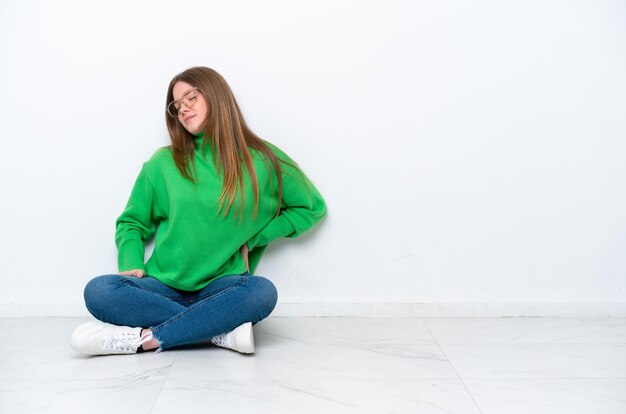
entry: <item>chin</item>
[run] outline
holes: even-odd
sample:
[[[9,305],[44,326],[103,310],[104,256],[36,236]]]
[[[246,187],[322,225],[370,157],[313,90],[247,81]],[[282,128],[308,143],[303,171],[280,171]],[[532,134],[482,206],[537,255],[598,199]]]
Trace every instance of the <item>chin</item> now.
[[[203,125],[201,125],[196,127],[188,126],[190,127],[184,126],[184,127],[189,133],[193,134],[197,134],[204,131],[205,130],[205,126]]]
[[[186,128],[185,126],[185,128],[188,132],[192,134],[196,134],[200,132],[200,129],[198,128]]]

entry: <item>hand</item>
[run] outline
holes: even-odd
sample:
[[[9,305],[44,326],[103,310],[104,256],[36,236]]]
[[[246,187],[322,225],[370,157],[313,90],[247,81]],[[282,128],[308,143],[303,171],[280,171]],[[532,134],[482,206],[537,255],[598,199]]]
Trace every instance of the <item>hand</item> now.
[[[136,278],[141,278],[145,276],[145,272],[143,270],[139,269],[135,269],[131,270],[122,272],[119,272],[120,275],[138,277]]]
[[[242,254],[246,268],[247,271],[250,272],[249,264],[248,259],[248,254],[249,250],[246,242],[244,245],[242,245],[240,249],[240,253]]]

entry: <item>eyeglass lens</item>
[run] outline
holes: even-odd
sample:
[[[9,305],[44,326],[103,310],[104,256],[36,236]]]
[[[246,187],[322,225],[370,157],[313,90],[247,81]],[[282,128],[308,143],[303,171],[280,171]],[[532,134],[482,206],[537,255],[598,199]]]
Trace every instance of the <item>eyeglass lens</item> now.
[[[182,107],[183,104],[191,109],[197,100],[197,90],[191,90],[186,92],[181,99],[176,101],[172,101],[168,106],[167,110],[169,114],[173,117],[177,117],[179,115],[179,111]]]

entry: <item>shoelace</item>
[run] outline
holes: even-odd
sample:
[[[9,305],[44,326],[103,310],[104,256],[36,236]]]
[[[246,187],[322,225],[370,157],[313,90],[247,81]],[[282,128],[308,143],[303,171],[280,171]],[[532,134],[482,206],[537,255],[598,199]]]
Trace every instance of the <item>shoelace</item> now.
[[[125,332],[120,333],[122,334],[108,338],[104,341],[103,346],[107,349],[112,349],[124,351],[135,351],[144,343],[152,339],[153,337],[152,333],[149,333],[141,337],[131,333]]]

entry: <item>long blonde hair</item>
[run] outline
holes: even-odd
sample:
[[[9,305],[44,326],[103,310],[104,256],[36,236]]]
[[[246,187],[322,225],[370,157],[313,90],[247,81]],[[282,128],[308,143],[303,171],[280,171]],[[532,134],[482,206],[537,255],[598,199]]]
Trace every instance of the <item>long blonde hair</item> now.
[[[222,176],[223,184],[219,200],[221,210],[225,204],[224,217],[228,213],[239,191],[241,203],[237,206],[236,217],[239,210],[243,213],[245,201],[243,165],[250,177],[254,196],[254,216],[258,215],[259,195],[258,179],[249,149],[249,147],[265,155],[265,163],[270,162],[278,177],[278,205],[276,216],[280,213],[282,194],[282,178],[280,161],[297,169],[298,167],[277,157],[269,147],[266,142],[252,132],[246,124],[232,91],[223,77],[214,70],[206,67],[193,67],[175,76],[170,82],[167,93],[166,106],[174,100],[173,87],[178,81],[183,81],[198,89],[207,101],[207,119],[202,146],[202,155],[208,141],[212,152],[213,160],[216,164],[218,173]],[[195,137],[184,128],[178,119],[169,116],[166,109],[165,113],[167,126],[172,143],[170,147],[176,165],[182,176],[196,184],[198,180],[192,176],[190,164],[195,168],[194,151],[196,147]]]

